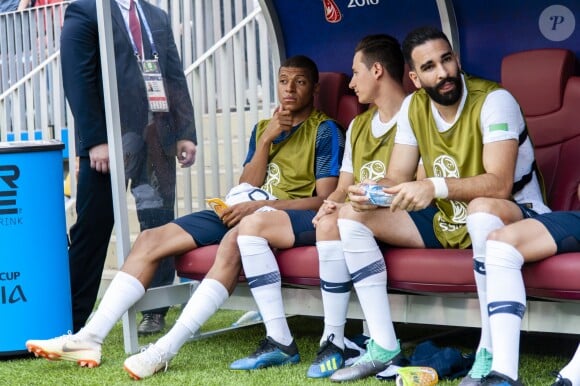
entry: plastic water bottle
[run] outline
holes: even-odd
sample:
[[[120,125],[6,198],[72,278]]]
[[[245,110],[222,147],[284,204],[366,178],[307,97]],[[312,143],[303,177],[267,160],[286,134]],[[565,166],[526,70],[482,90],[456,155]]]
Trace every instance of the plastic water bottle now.
[[[365,191],[365,193],[368,199],[370,204],[386,207],[390,206],[394,197],[393,195],[385,193],[383,190],[384,186],[379,185],[375,185],[363,184],[362,187]]]

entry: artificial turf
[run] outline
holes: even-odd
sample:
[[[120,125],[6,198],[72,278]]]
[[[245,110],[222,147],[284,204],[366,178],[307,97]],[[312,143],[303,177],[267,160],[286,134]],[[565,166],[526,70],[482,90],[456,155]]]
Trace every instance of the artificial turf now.
[[[301,354],[301,362],[297,365],[251,371],[233,371],[228,368],[230,363],[253,352],[264,335],[264,328],[261,324],[186,343],[170,364],[167,371],[138,382],[144,385],[314,385],[332,384],[327,380],[314,380],[304,377],[308,367],[316,353],[323,325],[322,318],[292,317],[288,320]],[[123,362],[127,356],[123,349],[122,326],[118,323],[107,338],[103,347],[103,360],[101,366],[95,369],[81,368],[71,362],[53,362],[28,356],[0,357],[0,385],[136,385],[122,368]],[[522,353],[520,363],[520,378],[528,386],[550,386],[553,380],[552,370],[557,370],[564,366],[575,350],[578,336],[523,333],[522,338]],[[472,351],[479,339],[478,329],[396,324],[397,333],[406,354],[410,354],[416,345],[426,339],[430,339],[441,347],[455,347],[464,352]],[[223,310],[219,312],[208,321],[203,330],[208,331],[229,326],[243,313]],[[359,334],[362,330],[361,321],[350,321],[347,325],[347,336]],[[394,382],[380,381],[372,378],[353,383],[357,385],[394,385]],[[180,307],[173,307],[167,317],[168,326],[172,325],[180,311]],[[140,338],[140,344],[144,345],[159,338],[161,334]],[[442,386],[458,385],[459,379],[439,381]]]

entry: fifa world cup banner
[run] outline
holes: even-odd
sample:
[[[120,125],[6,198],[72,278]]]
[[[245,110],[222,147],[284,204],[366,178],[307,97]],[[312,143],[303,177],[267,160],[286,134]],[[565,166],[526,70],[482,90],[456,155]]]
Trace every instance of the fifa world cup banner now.
[[[531,2],[513,2],[501,0],[477,1],[454,0],[450,2],[440,2],[439,7],[435,0],[273,0],[267,2],[279,23],[273,28],[281,32],[286,57],[303,53],[314,59],[322,71],[336,71],[351,74],[352,59],[354,48],[360,39],[368,34],[386,33],[395,37],[401,42],[409,31],[415,28],[428,25],[442,28],[446,31],[457,31],[458,42],[454,48],[460,56],[462,67],[472,74],[500,82],[501,59],[512,52],[538,48],[565,48],[574,51],[580,58],[580,35],[577,18],[580,13],[580,3],[576,0],[564,0],[556,3],[552,0],[539,0]],[[449,24],[442,26],[442,20]]]

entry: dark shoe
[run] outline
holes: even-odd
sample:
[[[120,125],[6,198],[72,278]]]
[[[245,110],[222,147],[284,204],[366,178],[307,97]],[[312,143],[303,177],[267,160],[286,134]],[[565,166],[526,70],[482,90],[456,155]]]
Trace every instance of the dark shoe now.
[[[235,361],[230,365],[230,369],[235,370],[253,370],[267,367],[284,365],[289,364],[296,364],[301,360],[294,339],[288,347],[275,341],[270,336],[261,341],[257,350],[247,357]]]
[[[572,386],[572,382],[568,379],[567,378],[563,378],[558,372],[554,372],[555,377],[556,375],[556,381],[550,386]]]
[[[333,343],[334,338],[334,334],[330,334],[327,339],[322,345],[318,351],[316,357],[307,371],[307,378],[325,378],[330,376],[337,370],[343,367],[345,361],[344,354],[344,350],[341,349]]]
[[[481,386],[494,386],[492,385],[501,386],[523,386],[523,384],[517,380],[514,380],[506,375],[495,371],[491,371],[488,375],[482,378]]]
[[[366,354],[359,358],[353,366],[337,370],[329,379],[333,382],[343,382],[359,380],[386,371],[392,375],[387,379],[394,379],[399,369],[406,360],[399,349],[393,353],[384,349],[379,346],[371,339],[367,345],[367,350]]]
[[[475,378],[468,374],[460,381],[459,386],[481,386],[483,378]]]
[[[366,353],[366,342],[362,345],[357,344],[356,341],[348,339],[346,336],[344,339],[345,348],[344,349],[344,361],[345,359],[344,366],[347,367],[353,365],[358,359]],[[367,341],[369,339],[367,336]]]
[[[147,313],[143,314],[143,318],[141,322],[138,327],[138,335],[148,335],[161,332],[165,327],[165,317],[161,314]]]

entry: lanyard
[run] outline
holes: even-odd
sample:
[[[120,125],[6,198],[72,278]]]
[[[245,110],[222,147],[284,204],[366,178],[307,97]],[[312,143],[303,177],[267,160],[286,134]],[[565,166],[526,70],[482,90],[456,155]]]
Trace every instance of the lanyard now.
[[[155,43],[153,39],[150,27],[144,15],[143,11],[139,2],[136,2],[135,4],[139,13],[139,17],[142,22],[150,44],[153,57],[156,59],[158,58],[158,52],[156,48]],[[134,41],[132,34],[130,30],[129,25],[126,25],[127,31],[131,41],[136,58],[140,58],[140,54]]]

